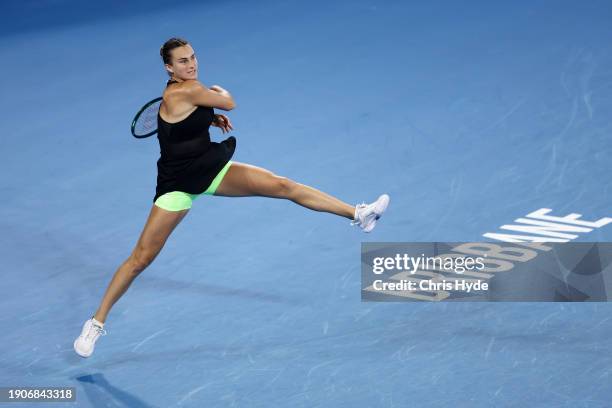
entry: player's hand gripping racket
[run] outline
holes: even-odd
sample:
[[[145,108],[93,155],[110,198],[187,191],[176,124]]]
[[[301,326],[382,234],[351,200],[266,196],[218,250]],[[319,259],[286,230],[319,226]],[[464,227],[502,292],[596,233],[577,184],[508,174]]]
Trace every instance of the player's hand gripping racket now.
[[[133,120],[131,126],[131,132],[134,137],[139,138],[145,138],[154,135],[157,131],[157,117],[162,99],[162,97],[158,97],[148,102],[138,111]]]

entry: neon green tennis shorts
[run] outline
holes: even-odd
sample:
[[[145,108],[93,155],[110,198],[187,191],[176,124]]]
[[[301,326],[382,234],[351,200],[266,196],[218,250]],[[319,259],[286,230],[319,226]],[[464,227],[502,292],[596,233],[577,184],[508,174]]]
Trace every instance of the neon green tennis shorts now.
[[[233,162],[230,160],[222,169],[213,180],[212,182],[205,192],[198,194],[191,194],[179,191],[173,191],[162,195],[156,200],[154,204],[159,207],[168,211],[179,211],[192,208],[192,202],[202,194],[213,195],[217,189]]]

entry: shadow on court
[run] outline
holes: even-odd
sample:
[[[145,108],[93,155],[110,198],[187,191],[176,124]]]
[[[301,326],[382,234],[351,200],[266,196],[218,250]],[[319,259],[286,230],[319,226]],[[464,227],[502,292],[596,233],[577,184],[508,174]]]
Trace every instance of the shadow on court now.
[[[82,375],[76,378],[90,403],[95,408],[119,407],[132,408],[156,408],[156,406],[147,403],[133,394],[125,391],[118,387],[109,383],[106,379],[103,374],[99,373],[92,373],[94,374]],[[76,392],[82,394],[81,389]]]

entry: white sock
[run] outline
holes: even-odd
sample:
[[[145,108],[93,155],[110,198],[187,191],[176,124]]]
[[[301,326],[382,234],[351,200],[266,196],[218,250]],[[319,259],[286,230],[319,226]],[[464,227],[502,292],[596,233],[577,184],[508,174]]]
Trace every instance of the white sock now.
[[[93,316],[92,318],[92,322],[96,325],[100,327],[103,327],[104,325],[104,323],[97,321]]]

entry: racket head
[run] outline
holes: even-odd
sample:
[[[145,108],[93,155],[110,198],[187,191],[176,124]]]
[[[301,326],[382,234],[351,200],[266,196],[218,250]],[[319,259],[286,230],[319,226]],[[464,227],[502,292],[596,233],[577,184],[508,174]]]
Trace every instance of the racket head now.
[[[136,138],[145,138],[154,135],[157,131],[157,116],[159,111],[159,107],[162,101],[163,97],[158,97],[148,102],[138,111],[133,120],[131,126],[131,133]]]

